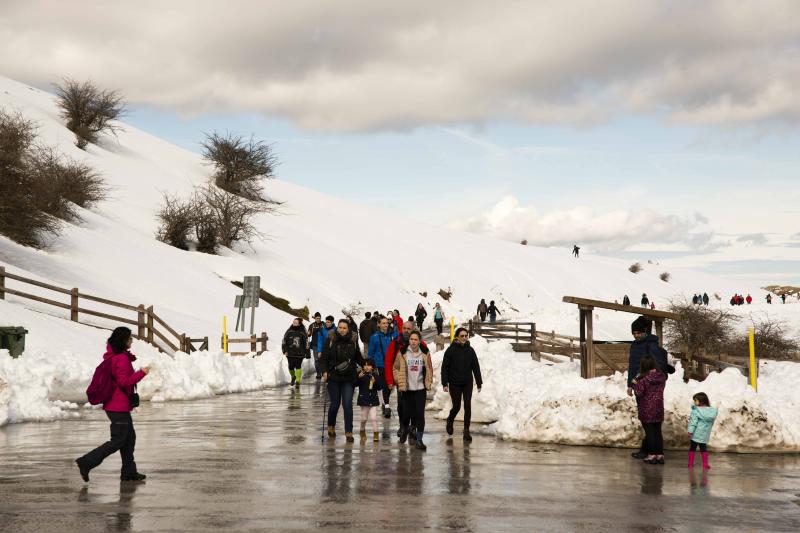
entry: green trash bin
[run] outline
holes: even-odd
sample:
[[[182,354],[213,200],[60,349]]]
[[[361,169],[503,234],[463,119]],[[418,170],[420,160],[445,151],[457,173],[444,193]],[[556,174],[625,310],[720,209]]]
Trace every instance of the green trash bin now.
[[[25,339],[28,332],[24,327],[0,327],[0,349],[5,349],[9,350],[11,357],[15,358],[22,354],[25,348]]]

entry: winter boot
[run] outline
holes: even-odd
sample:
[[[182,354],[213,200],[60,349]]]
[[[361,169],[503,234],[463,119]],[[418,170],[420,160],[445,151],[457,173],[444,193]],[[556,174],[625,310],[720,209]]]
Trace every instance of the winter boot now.
[[[336,436],[335,427],[333,426],[328,426],[327,429],[327,431],[329,438],[335,438]]]
[[[355,442],[354,441],[354,438],[352,432],[346,432],[346,442],[351,443]]]
[[[471,433],[470,435],[469,429],[465,429],[463,436],[463,441],[466,442],[471,442],[472,440]]]
[[[296,381],[296,375],[294,371],[292,371],[290,372],[291,376],[290,387],[295,385]]]
[[[701,456],[703,468],[704,470],[708,470],[710,469],[708,452],[701,452]]]
[[[384,408],[383,414],[384,418],[388,419],[391,418],[391,408],[387,405],[385,405]]]
[[[362,443],[366,442],[367,436],[366,432],[363,428],[360,432],[360,439],[361,443]]]
[[[410,427],[408,438],[409,436],[409,442],[418,440],[417,439],[417,432],[416,427],[412,426]]]
[[[129,475],[125,476],[121,476],[121,481],[143,481],[145,480],[147,476],[143,474],[139,473]]]
[[[86,467],[81,463],[80,459],[76,459],[76,463],[79,469],[79,472],[81,477],[85,482],[89,482],[89,473],[90,469]]]
[[[415,445],[418,450],[422,451],[426,451],[428,449],[427,448],[423,441],[422,437],[424,436],[420,432],[417,436],[416,443]]]
[[[401,427],[401,432],[399,442],[403,445],[407,440],[409,433],[409,428],[410,427],[406,426],[402,428]]]
[[[695,456],[696,452],[692,451],[688,451],[688,468],[694,468],[695,458]]]
[[[373,432],[373,442],[379,442],[379,432]]]
[[[452,436],[454,431],[453,425],[454,421],[449,418],[448,418],[446,422],[446,431],[448,435]]]

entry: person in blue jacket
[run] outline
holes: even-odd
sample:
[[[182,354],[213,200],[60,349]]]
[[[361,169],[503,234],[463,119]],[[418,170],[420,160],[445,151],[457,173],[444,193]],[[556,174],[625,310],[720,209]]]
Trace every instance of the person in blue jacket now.
[[[382,393],[380,397],[381,410],[384,417],[388,419],[391,415],[391,410],[389,405],[391,390],[386,384],[385,377],[385,357],[390,344],[397,337],[397,333],[389,331],[389,318],[385,317],[380,317],[378,325],[378,331],[373,334],[370,338],[368,352],[368,358],[373,360],[378,371],[378,380]]]
[[[324,345],[329,336],[335,331],[336,327],[334,324],[334,316],[328,315],[325,319],[325,324],[317,336],[317,349],[320,354],[322,353]]]
[[[651,322],[645,316],[640,316],[632,323],[631,328],[634,341],[631,345],[629,354],[627,384],[627,392],[629,396],[633,396],[633,381],[639,373],[641,359],[648,355],[653,357],[659,370],[665,374],[674,373],[675,368],[668,364],[667,353],[659,344],[659,340],[657,336],[651,333]],[[639,451],[631,454],[636,459],[641,459],[647,456],[646,449],[646,441],[643,440]]]

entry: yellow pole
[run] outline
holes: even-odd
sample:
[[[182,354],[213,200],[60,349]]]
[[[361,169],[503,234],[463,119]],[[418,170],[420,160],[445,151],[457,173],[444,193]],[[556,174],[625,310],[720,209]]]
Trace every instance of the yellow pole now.
[[[228,353],[228,346],[227,325],[227,317],[225,314],[223,317],[223,349],[224,353]]]
[[[451,314],[450,323],[450,330],[451,344],[453,343],[455,334],[455,323],[454,318]]]
[[[750,380],[752,388],[757,391],[757,369],[755,355],[754,332],[754,328],[749,328],[749,344],[750,366]]]

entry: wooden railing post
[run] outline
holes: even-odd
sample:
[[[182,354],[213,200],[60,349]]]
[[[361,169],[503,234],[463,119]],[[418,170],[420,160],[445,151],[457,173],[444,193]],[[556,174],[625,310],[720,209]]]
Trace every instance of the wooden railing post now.
[[[145,307],[140,304],[137,309],[137,335],[140,339],[144,339],[146,334],[145,332],[146,328],[145,315]]]
[[[180,351],[182,351],[187,354],[191,352],[191,348],[188,346],[186,334],[185,333],[180,335]]]
[[[72,288],[70,291],[70,320],[76,322],[78,321],[79,317],[78,309],[79,307],[79,293],[78,288]]]
[[[147,317],[146,322],[146,340],[149,344],[154,345],[154,327],[153,310],[153,306],[149,306],[146,310]]]
[[[209,348],[209,340],[208,336],[207,336],[203,338],[203,341],[200,347],[200,351],[205,350],[207,351]]]
[[[0,267],[0,300],[4,300],[5,298],[5,267],[1,266]]]
[[[261,337],[261,349],[262,353],[267,351],[267,343],[268,337],[266,332],[262,332]]]
[[[251,334],[250,339],[250,344],[251,352],[256,353],[257,351],[257,338],[255,334]]]

